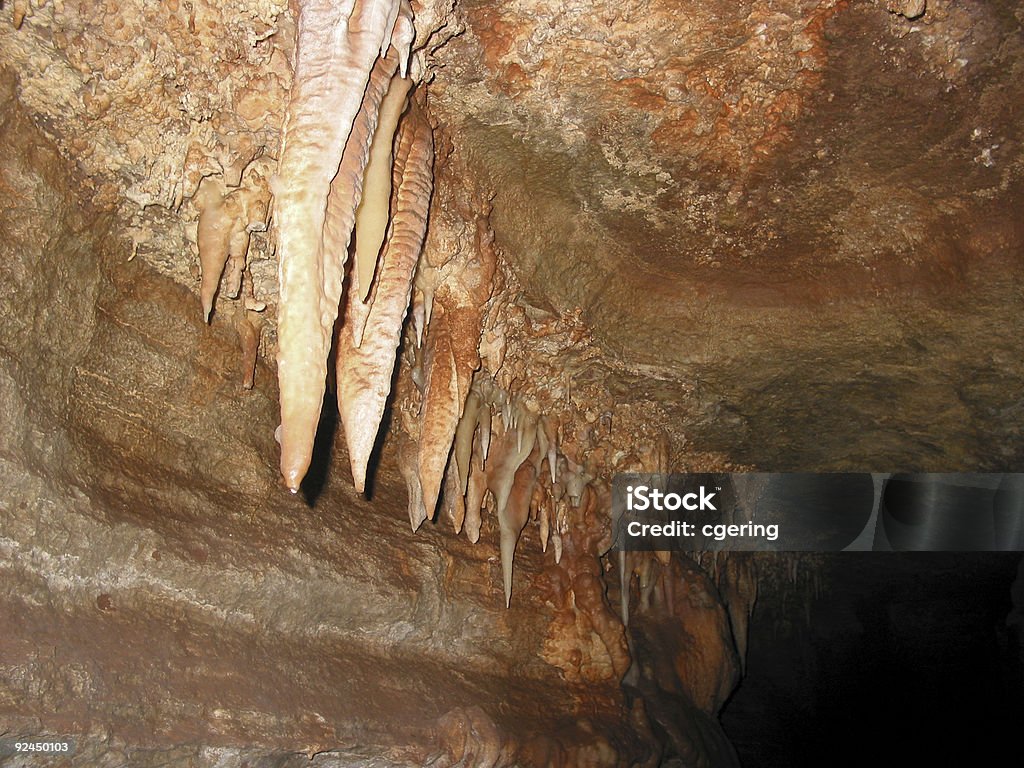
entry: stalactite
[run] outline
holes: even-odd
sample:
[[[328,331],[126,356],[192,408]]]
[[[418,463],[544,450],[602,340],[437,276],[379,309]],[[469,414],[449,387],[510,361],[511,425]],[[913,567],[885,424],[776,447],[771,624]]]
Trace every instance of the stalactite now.
[[[529,514],[529,505],[536,480],[536,471],[529,462],[524,461],[515,473],[511,490],[504,506],[499,508],[498,514],[500,537],[500,551],[506,607],[510,606],[512,586],[514,555],[520,536],[527,522]]]
[[[419,480],[428,517],[432,515],[437,502],[441,484],[464,401],[460,395],[455,352],[453,346],[457,341],[448,326],[446,311],[439,306],[425,344],[425,383],[420,414],[420,449],[418,462]]]
[[[527,459],[533,450],[536,436],[536,419],[530,416],[522,431],[508,427],[492,450],[494,465],[489,474],[489,488],[495,496],[497,508],[500,514],[507,504],[518,469]]]
[[[397,70],[399,54],[392,48],[384,58],[378,59],[371,70],[360,108],[346,143],[337,174],[332,181],[325,214],[324,232],[325,240],[335,249],[342,249],[346,254],[354,227],[357,209],[361,201],[365,168],[368,161],[372,139],[375,134],[380,106]],[[347,302],[349,308],[356,306],[353,302]]]
[[[478,430],[479,414],[482,402],[478,393],[471,390],[467,397],[465,406],[456,431],[454,456],[458,474],[461,493],[465,495],[468,486],[469,474],[474,438]]]
[[[640,604],[642,610],[649,610],[651,606],[651,597],[654,590],[658,583],[658,578],[660,575],[660,570],[656,565],[656,560],[649,556],[642,558],[638,572],[638,583],[640,595]]]
[[[260,330],[247,317],[248,312],[244,311],[236,317],[235,327],[239,334],[241,348],[242,370],[243,374],[242,385],[243,389],[253,389],[260,338]]]
[[[529,501],[529,521],[539,525],[539,521],[541,510],[545,505],[548,494],[544,484],[544,480],[537,469],[537,463],[534,457],[538,452],[536,449],[531,456],[532,463],[534,467],[536,480],[533,486],[533,491]]]
[[[422,346],[424,330],[425,330],[425,302],[422,290],[414,287],[412,302],[411,320],[415,335],[416,347]]]
[[[506,604],[511,600],[513,561],[520,535],[530,520],[540,528],[541,547],[559,561],[574,517],[595,518],[594,463],[587,457],[598,437],[611,435],[611,415],[594,427],[597,415],[562,435],[562,424],[573,424],[574,399],[561,391],[547,414],[534,397],[522,395],[533,386],[520,375],[508,337],[523,311],[508,312],[509,299],[491,303],[497,261],[488,195],[476,189],[438,209],[446,222],[425,238],[434,177],[432,131],[422,112],[422,97],[407,98],[412,82],[404,77],[411,36],[411,9],[390,0],[369,0],[333,5],[326,0],[300,0],[295,77],[275,190],[281,287],[279,323],[282,469],[288,487],[295,492],[308,466],[324,388],[327,352],[335,330],[339,409],[357,490],[365,489],[367,466],[388,401],[405,315],[411,313],[411,342],[403,357],[409,364],[400,417],[399,467],[409,491],[409,520],[414,530],[435,513],[439,499],[456,532],[464,530],[472,542],[480,538],[485,508],[497,517]],[[354,230],[356,254],[345,295],[346,254]],[[578,344],[579,338],[570,322],[560,343]],[[644,582],[644,602],[651,596],[651,584]],[[470,234],[475,248],[464,248]],[[344,317],[335,329],[339,307]],[[568,389],[558,379],[554,389]]]
[[[223,183],[218,180],[207,180],[200,189],[200,212],[197,228],[197,242],[199,251],[201,274],[200,295],[204,322],[208,322],[213,308],[214,300],[229,253],[229,244],[236,219],[228,209],[225,198],[226,192]]]
[[[544,500],[539,511],[539,531],[541,542],[542,552],[546,553],[547,549],[550,531],[550,524],[551,512],[553,508],[553,501],[548,494]]]
[[[492,431],[492,424],[493,412],[488,404],[486,407],[482,407],[479,412],[478,422],[480,438],[481,454],[481,462],[486,461],[489,453]]]
[[[537,449],[531,456],[536,472],[540,474],[542,467],[542,463],[547,460],[548,446],[548,438],[541,422],[536,431],[536,445]]]
[[[427,514],[424,506],[422,490],[420,484],[418,463],[419,449],[417,444],[403,435],[399,440],[398,453],[398,462],[399,470],[407,487],[408,499],[408,514],[412,530],[416,531],[426,518]]]
[[[361,493],[364,489],[367,464],[375,443],[391,386],[403,322],[409,305],[412,279],[426,229],[432,181],[433,147],[429,125],[415,106],[402,122],[397,141],[394,171],[395,210],[390,238],[385,246],[378,275],[373,288],[373,302],[369,306],[350,293],[346,305],[345,319],[339,331],[336,346],[339,411],[345,434],[355,486]],[[362,344],[355,338],[356,326],[361,327]]]
[[[487,478],[482,459],[472,462],[465,501],[466,516],[464,525],[468,539],[473,543],[478,543],[482,521],[481,514],[487,489]]]
[[[496,259],[482,231],[488,231],[486,220],[490,205],[480,200],[477,216],[476,252],[470,262],[468,254],[461,254],[458,259],[434,245],[425,249],[425,259],[417,276],[417,286],[426,296],[425,324],[422,349],[423,360],[422,391],[417,422],[411,429],[417,434],[420,447],[419,464],[419,480],[427,516],[433,515],[446,468],[454,456],[453,446],[459,422],[463,415],[475,373],[481,367],[478,346],[484,307],[491,294]],[[424,290],[425,285],[437,285],[436,290]]]
[[[514,554],[523,528],[531,522],[538,526],[542,551],[553,545],[555,561],[560,560],[564,535],[570,528],[570,509],[582,505],[581,514],[593,515],[597,497],[590,488],[592,478],[581,464],[572,463],[572,470],[565,456],[559,457],[555,435],[557,419],[539,416],[516,396],[505,391],[488,374],[481,371],[474,380],[454,435],[454,448],[448,458],[444,509],[454,523],[465,509],[463,526],[472,542],[479,538],[483,507],[489,507],[497,517],[506,603],[510,601]],[[442,303],[429,334],[439,333],[448,323]],[[556,466],[554,482],[545,464]],[[460,485],[452,487],[453,468]],[[456,501],[446,497],[457,492],[462,498]],[[421,447],[428,444],[420,433]],[[571,487],[574,495],[570,497],[566,487]]]
[[[558,445],[557,435],[558,427],[557,422],[554,417],[543,418],[541,424],[547,438],[547,457],[551,480],[553,484],[556,480],[557,461]]]
[[[371,285],[388,224],[392,193],[392,150],[400,116],[404,110],[412,81],[402,77],[393,77],[379,109],[379,116],[374,133],[364,174],[362,198],[356,211],[355,228],[355,268],[357,297],[365,303],[370,296]],[[355,332],[357,343],[361,343],[362,333],[360,329]]]
[[[250,232],[243,219],[236,221],[228,239],[227,260],[223,277],[224,291],[225,295],[233,299],[237,299],[240,293],[250,241]]]
[[[346,216],[328,216],[332,197],[343,203],[345,210],[358,203],[358,195],[334,185],[355,120],[364,106],[364,93],[379,54],[393,39],[399,60],[407,60],[411,43],[411,9],[392,0],[338,3],[331,0],[301,0],[299,10],[294,82],[284,127],[280,161],[274,186],[278,241],[280,294],[278,363],[281,397],[281,468],[288,488],[296,493],[309,465],[325,387],[327,358],[341,299],[349,232],[330,223]]]
[[[461,489],[458,473],[453,463],[449,463],[448,469],[445,474],[443,489],[443,494],[445,514],[452,524],[456,535],[460,533],[465,522],[466,516],[466,507],[464,494]]]

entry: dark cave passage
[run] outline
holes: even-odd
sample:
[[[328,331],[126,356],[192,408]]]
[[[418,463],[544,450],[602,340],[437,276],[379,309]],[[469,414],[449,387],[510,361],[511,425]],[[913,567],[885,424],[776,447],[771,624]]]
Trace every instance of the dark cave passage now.
[[[752,620],[747,675],[725,707],[721,721],[746,768],[782,766],[925,764],[1006,764],[1006,756],[1017,752],[1018,730],[1024,716],[1024,681],[1019,630],[1006,626],[1012,610],[1011,591],[1021,558],[1018,554],[1001,555],[848,553],[830,556],[824,566],[825,588],[816,598],[810,585],[790,585],[791,594],[760,603]]]

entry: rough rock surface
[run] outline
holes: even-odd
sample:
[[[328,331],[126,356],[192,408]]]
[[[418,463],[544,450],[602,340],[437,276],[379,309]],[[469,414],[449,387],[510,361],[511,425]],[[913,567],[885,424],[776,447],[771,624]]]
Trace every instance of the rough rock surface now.
[[[465,2],[467,32],[439,51],[444,73],[435,83],[436,112],[460,127],[475,170],[494,193],[491,223],[505,254],[533,299],[564,313],[577,307],[600,345],[647,376],[634,388],[670,407],[672,420],[700,447],[772,468],[926,466],[933,469],[1016,466],[1021,459],[1020,408],[1016,398],[996,394],[1020,391],[1022,371],[1013,358],[1020,313],[1021,197],[1021,8],[1016,2],[930,3],[924,17],[911,21],[873,4],[838,2],[627,4],[598,8],[537,2]]]
[[[300,765],[483,765],[607,765],[673,758],[729,766],[735,758],[715,718],[737,677],[736,606],[750,603],[707,564],[634,562],[656,592],[621,584],[604,552],[607,479],[618,468],[1015,469],[1024,455],[1021,253],[1024,10],[1014,1],[857,2],[834,0],[595,4],[508,0],[414,3],[426,87],[420,98],[437,143],[431,222],[395,381],[391,422],[363,500],[352,491],[332,410],[326,407],[306,498],[287,495],[277,476],[277,263],[270,192],[292,80],[297,5],[275,0],[22,0],[4,5],[0,32],[0,731],[79,735],[78,765]],[[509,492],[529,520],[516,548],[512,606],[504,609],[498,523],[512,519],[472,474],[487,514],[442,499],[439,523],[408,532],[403,472],[410,462],[448,490],[460,481],[443,464],[473,381],[507,453],[521,453],[524,430],[537,440]],[[252,199],[239,291],[224,277],[209,327],[201,322],[197,231],[207,195],[235,189]],[[424,374],[453,395],[433,414],[423,407]],[[617,616],[621,593],[640,608],[628,633]],[[415,339],[432,313],[447,335]],[[537,434],[558,445],[548,470]]]
[[[609,672],[577,682],[563,680],[558,667],[574,663],[541,649],[559,615],[538,585],[544,566],[531,547],[519,559],[525,585],[511,611],[503,608],[494,524],[488,523],[476,548],[439,529],[413,536],[404,520],[404,494],[391,461],[385,461],[372,502],[358,499],[341,474],[320,466],[320,495],[313,509],[279,488],[275,455],[276,393],[272,377],[261,367],[254,390],[241,390],[235,331],[227,324],[204,328],[191,291],[162,277],[139,259],[127,261],[131,246],[115,234],[114,219],[82,205],[57,153],[14,103],[10,77],[4,93],[0,178],[5,190],[0,399],[4,427],[0,463],[4,490],[0,521],[0,717],[11,734],[60,733],[82,735],[79,765],[155,765],[167,760],[213,765],[220,755],[282,755],[339,750],[356,764],[359,755],[418,765],[440,749],[438,718],[471,703],[486,710],[503,742],[529,748],[538,734],[567,751],[611,742],[628,752],[634,739],[625,732],[618,681]]]

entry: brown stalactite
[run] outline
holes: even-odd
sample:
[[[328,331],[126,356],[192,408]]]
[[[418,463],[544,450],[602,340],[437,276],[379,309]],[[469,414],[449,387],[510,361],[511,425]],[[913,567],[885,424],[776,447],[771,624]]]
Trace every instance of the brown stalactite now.
[[[363,303],[353,291],[347,296],[345,317],[337,335],[336,348],[339,410],[347,442],[354,481],[358,490],[364,489],[367,463],[375,442],[391,386],[403,324],[409,304],[412,280],[426,228],[431,189],[433,151],[430,127],[415,106],[403,121],[398,135],[395,159],[394,212],[390,236],[382,255],[380,268],[374,284],[372,303]]]
[[[235,327],[238,332],[241,346],[242,378],[242,388],[248,390],[253,388],[255,381],[255,371],[257,363],[260,339],[259,321],[253,322],[247,317],[248,313],[244,311],[235,318]]]

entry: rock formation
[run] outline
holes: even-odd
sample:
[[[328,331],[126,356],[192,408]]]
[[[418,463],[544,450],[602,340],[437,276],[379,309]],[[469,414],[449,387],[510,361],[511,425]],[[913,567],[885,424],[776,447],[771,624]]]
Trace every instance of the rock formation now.
[[[14,0],[0,22],[0,410],[5,424],[0,449],[0,680],[0,731],[78,735],[78,764],[258,761],[437,766],[737,764],[717,716],[746,669],[750,615],[773,581],[752,557],[610,552],[610,486],[617,471],[788,469],[1013,467],[1024,455],[1020,409],[1021,255],[1023,12],[1014,2],[808,0],[568,5],[542,0],[103,0]]]

